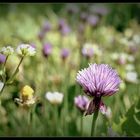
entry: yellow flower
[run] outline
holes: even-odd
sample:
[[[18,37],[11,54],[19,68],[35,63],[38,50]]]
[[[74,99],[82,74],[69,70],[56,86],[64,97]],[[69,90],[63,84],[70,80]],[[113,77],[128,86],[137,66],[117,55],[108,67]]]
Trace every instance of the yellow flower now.
[[[21,97],[23,101],[30,100],[34,97],[33,96],[34,90],[29,86],[27,85],[23,87],[21,91]]]
[[[22,106],[29,106],[34,104],[38,99],[37,97],[33,96],[34,90],[29,86],[28,85],[24,86],[21,90],[20,94],[20,98],[15,98],[15,102],[16,102]]]

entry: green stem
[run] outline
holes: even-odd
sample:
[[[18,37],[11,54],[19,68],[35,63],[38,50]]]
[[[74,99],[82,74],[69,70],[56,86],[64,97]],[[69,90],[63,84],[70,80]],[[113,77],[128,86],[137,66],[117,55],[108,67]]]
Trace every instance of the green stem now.
[[[15,71],[12,76],[11,76],[7,82],[11,81],[15,76],[17,73],[19,69],[19,67],[21,64],[24,58],[24,56],[23,56],[20,61]]]
[[[64,129],[62,128],[64,128],[63,124],[64,120],[63,122],[64,119],[62,114],[63,114],[62,110],[63,111],[61,107],[60,114],[60,120],[59,118],[61,125],[61,136],[65,135],[64,134]]]
[[[58,120],[57,122],[58,114],[58,109],[56,104],[55,109],[55,122],[54,120],[55,124],[55,129],[54,127],[55,131],[55,135],[57,136],[57,132],[58,126],[57,128],[58,124]]]
[[[18,71],[19,67],[22,62],[24,57],[22,57],[14,73],[11,77],[12,78],[9,78],[6,82],[6,80],[5,78],[4,84],[0,92],[0,96],[4,90],[5,87],[8,82],[13,79],[16,74]],[[4,65],[4,67],[5,67],[9,54],[6,58]]]
[[[32,111],[29,107],[28,116],[28,135],[31,135],[31,130],[32,118]]]
[[[83,136],[83,116],[81,116],[81,136]]]
[[[95,136],[96,133],[96,128],[95,130],[96,126],[96,121],[98,116],[99,110],[97,109],[93,115],[92,125],[91,132],[91,136],[93,136],[93,132]]]
[[[61,118],[63,119],[61,119],[62,127],[62,131],[63,129],[62,134],[64,137],[65,133],[65,121],[64,123],[65,118],[63,114],[62,116],[62,114],[66,113],[64,111],[66,110],[64,108],[66,107],[64,107],[62,111]]]
[[[61,135],[67,135],[68,126],[67,128],[68,124],[67,123],[67,115],[69,113],[68,110],[68,97],[67,90],[67,86],[69,82],[69,74],[67,70],[67,66],[65,62],[63,65],[65,74],[65,77],[64,76],[62,85],[65,85],[61,87],[62,89],[61,90],[64,94],[64,107],[62,109],[61,118],[62,122],[62,126],[63,132],[62,130],[63,134]],[[65,78],[66,76],[68,78]],[[64,115],[65,113],[66,115]]]
[[[6,78],[4,78],[4,84],[0,92],[0,96],[1,95],[6,85]],[[4,70],[7,60],[9,56],[8,54],[7,56],[3,66],[4,74],[5,72],[5,70]],[[5,75],[6,75],[6,74],[5,73]]]
[[[7,54],[6,59],[4,63],[3,68],[4,68],[8,59],[9,55],[8,56]]]

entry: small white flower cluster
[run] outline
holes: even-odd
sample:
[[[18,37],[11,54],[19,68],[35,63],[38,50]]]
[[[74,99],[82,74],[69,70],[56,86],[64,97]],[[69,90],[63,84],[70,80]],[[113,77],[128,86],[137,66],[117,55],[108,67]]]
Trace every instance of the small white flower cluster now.
[[[36,52],[35,48],[28,44],[21,44],[17,47],[16,51],[18,55],[23,56],[34,56]],[[6,46],[8,47],[3,47],[0,52],[5,55],[7,56],[13,54],[14,53],[14,49],[10,46]]]
[[[1,49],[1,53],[7,56],[8,55],[10,55],[14,53],[14,49],[10,46],[6,46],[8,47],[4,47]]]
[[[50,103],[55,104],[61,104],[63,100],[64,95],[62,93],[56,92],[51,93],[53,92],[47,92],[45,95],[45,97]]]
[[[36,52],[35,48],[28,44],[22,44],[18,46],[16,50],[17,54],[21,56],[34,56]]]

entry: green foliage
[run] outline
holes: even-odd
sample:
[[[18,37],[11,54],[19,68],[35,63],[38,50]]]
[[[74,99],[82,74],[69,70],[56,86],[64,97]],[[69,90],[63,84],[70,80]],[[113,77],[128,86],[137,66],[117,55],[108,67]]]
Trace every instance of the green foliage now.
[[[140,100],[138,100],[138,102],[132,105],[126,113],[126,114],[121,117],[120,116],[120,120],[119,123],[113,123],[113,127],[115,131],[116,130],[120,135],[121,136],[139,136],[140,134],[139,130],[140,128],[140,119],[139,121],[140,115]]]

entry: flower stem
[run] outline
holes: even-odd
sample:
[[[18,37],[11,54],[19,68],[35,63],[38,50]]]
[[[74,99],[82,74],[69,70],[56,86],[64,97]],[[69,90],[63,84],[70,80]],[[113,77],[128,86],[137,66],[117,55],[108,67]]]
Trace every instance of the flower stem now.
[[[83,136],[83,116],[81,116],[81,136]]]
[[[96,121],[98,116],[99,110],[97,108],[95,112],[93,115],[92,125],[91,132],[91,136],[93,136],[93,132],[95,136],[96,132]]]
[[[0,92],[0,96],[1,95],[6,85],[6,76],[4,79],[4,84]],[[5,72],[5,67],[7,60],[9,56],[8,54],[7,56],[3,66],[4,74]],[[5,73],[5,75],[6,75],[6,74]]]
[[[23,56],[20,61],[15,71],[12,76],[11,76],[7,82],[11,81],[15,76],[17,73],[19,69],[19,67],[21,64],[24,58],[24,56]]]
[[[29,108],[29,110],[28,114],[29,112],[28,117],[28,134],[31,135],[31,131],[32,127],[31,129],[32,119],[32,110],[33,109]]]
[[[8,59],[9,55],[8,56],[7,54],[6,59],[4,63],[3,68],[4,68]]]
[[[22,63],[24,56],[23,56],[20,61],[13,75],[6,81],[6,77],[4,83],[4,84],[0,92],[0,96],[1,95],[5,87],[10,80],[12,80],[17,73],[20,65]],[[5,67],[7,60],[9,56],[9,54],[6,58],[4,65],[3,69]]]
[[[58,126],[57,128],[58,122],[57,123],[58,113],[58,108],[56,104],[55,109],[55,113],[54,111],[55,115],[55,119],[54,117],[55,121],[54,119],[55,125],[55,135],[57,136],[58,133],[57,132]]]

